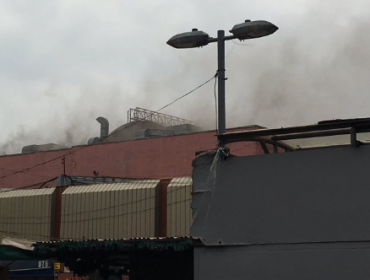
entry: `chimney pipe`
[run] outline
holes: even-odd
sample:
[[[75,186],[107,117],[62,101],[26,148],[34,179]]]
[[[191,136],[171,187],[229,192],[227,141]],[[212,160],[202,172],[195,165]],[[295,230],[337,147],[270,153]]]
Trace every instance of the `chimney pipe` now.
[[[100,137],[101,138],[108,136],[109,132],[109,123],[107,119],[102,117],[98,117],[96,120],[101,124]]]

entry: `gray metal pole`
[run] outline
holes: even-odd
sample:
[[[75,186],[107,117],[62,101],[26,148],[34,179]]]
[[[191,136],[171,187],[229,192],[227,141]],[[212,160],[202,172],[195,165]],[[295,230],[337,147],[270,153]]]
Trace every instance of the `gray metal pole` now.
[[[218,133],[221,134],[225,133],[226,124],[225,103],[225,47],[225,38],[224,34],[225,34],[224,30],[219,30],[217,39],[218,45]]]

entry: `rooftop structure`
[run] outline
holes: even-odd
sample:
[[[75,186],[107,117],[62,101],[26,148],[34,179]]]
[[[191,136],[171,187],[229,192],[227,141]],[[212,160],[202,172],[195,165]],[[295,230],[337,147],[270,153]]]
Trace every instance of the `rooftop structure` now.
[[[158,123],[164,126],[172,126],[186,124],[190,124],[195,125],[195,122],[190,121],[185,119],[176,117],[158,112],[137,107],[134,109],[130,108],[127,112],[127,123],[129,123],[139,121],[150,121]]]
[[[219,140],[224,144],[246,141],[253,141],[260,142],[262,145],[267,143],[274,145],[276,152],[278,147],[288,151],[329,146],[348,145],[356,146],[370,143],[370,118],[360,118],[356,119],[343,119],[322,121],[317,124],[312,125],[291,127],[271,129],[260,129],[252,131],[247,131],[229,132],[218,136]]]

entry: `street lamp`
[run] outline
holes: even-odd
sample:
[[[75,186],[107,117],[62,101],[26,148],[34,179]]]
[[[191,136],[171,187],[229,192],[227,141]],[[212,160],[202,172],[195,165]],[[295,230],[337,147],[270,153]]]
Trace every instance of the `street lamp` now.
[[[234,26],[230,31],[234,35],[225,36],[224,30],[219,30],[217,38],[212,38],[205,32],[194,29],[190,32],[178,34],[170,38],[167,42],[167,44],[175,48],[192,48],[205,46],[216,41],[218,44],[218,133],[221,134],[225,133],[226,124],[225,107],[225,52],[225,41],[234,39],[245,40],[258,38],[273,34],[273,33],[279,29],[273,24],[269,22],[261,20],[254,21],[246,20],[245,22]]]

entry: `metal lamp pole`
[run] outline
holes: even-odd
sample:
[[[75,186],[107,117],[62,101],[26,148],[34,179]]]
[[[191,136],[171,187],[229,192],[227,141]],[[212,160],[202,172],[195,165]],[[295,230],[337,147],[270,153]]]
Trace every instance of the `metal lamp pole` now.
[[[225,75],[226,70],[225,67],[225,41],[235,39],[243,40],[259,38],[273,34],[273,33],[279,29],[273,24],[269,22],[261,20],[255,21],[246,20],[245,22],[234,26],[230,31],[234,35],[226,36],[224,30],[219,30],[217,38],[212,38],[205,32],[194,29],[190,32],[178,34],[170,38],[167,42],[167,44],[175,48],[192,48],[205,46],[216,41],[218,45],[218,119],[218,134],[224,134],[226,129],[225,83],[226,78]]]
[[[226,72],[225,65],[225,43],[224,36],[225,32],[223,30],[219,30],[218,33],[217,41],[218,47],[218,133],[221,134],[225,133],[226,125],[226,114],[225,93],[225,82],[226,78],[225,73]]]

